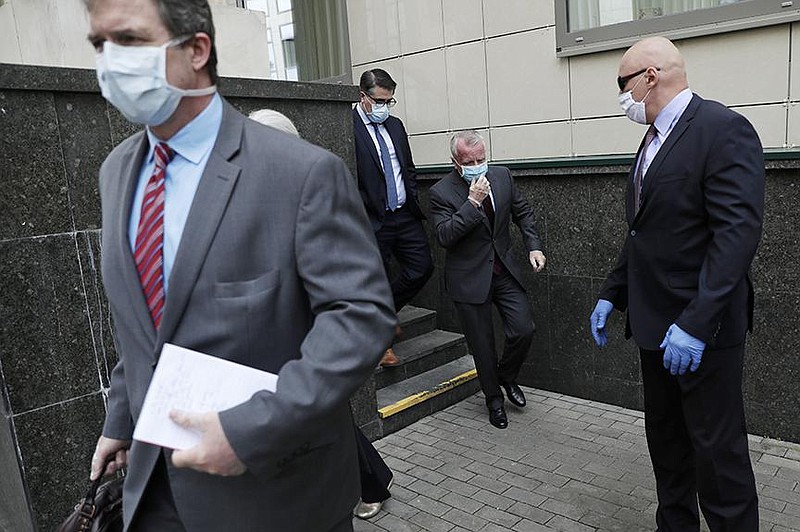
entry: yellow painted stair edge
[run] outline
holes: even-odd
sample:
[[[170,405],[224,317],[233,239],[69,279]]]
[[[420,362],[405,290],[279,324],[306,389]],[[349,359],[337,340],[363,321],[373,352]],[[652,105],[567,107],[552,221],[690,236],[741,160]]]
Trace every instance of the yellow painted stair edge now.
[[[400,401],[379,409],[378,412],[381,419],[384,419],[398,413],[415,405],[430,399],[447,391],[478,377],[475,368],[437,385],[433,389],[420,392],[400,400]]]

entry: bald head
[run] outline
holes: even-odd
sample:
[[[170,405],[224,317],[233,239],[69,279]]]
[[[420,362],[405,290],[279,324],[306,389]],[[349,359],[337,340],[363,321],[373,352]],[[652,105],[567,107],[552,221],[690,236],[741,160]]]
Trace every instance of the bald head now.
[[[682,55],[672,42],[662,37],[651,37],[638,42],[626,51],[620,63],[620,76],[652,66],[659,68],[664,81],[669,80],[678,84],[683,84],[687,88],[685,65]]]
[[[626,51],[620,62],[618,76],[623,78],[637,72],[646,70],[641,80],[632,80],[625,90],[630,90],[635,83],[639,82],[637,93],[649,93],[647,97],[647,112],[649,121],[652,121],[661,109],[665,106],[679,93],[688,87],[685,63],[681,53],[671,41],[663,37],[651,37],[639,41]]]

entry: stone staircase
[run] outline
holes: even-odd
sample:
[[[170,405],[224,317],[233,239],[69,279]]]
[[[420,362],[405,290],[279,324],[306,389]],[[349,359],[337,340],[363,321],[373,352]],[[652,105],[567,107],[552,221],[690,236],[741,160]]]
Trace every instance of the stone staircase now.
[[[384,436],[396,431],[424,417],[458,402],[478,391],[479,387],[473,361],[463,335],[436,329],[436,312],[418,307],[406,306],[398,315],[403,333],[401,339],[393,346],[400,363],[396,366],[376,369],[375,384],[378,413]]]

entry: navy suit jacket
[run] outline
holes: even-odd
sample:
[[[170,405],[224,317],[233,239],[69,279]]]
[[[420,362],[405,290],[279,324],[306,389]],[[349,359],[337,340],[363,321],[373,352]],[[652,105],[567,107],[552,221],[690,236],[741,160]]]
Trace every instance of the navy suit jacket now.
[[[741,343],[752,325],[753,291],[749,270],[762,230],[765,175],[763,151],[758,135],[747,119],[722,105],[695,95],[652,162],[644,178],[641,208],[634,214],[632,168],[628,180],[626,205],[627,235],[616,265],[600,291],[600,298],[610,300],[618,310],[627,310],[626,338],[632,336],[641,348],[657,350],[670,324],[675,323],[689,334],[706,342],[709,348],[730,347]]]
[[[357,169],[358,187],[373,229],[377,231],[382,225],[387,207],[386,183],[379,153],[357,109],[353,108],[353,114]],[[394,146],[400,166],[406,195],[406,206],[417,219],[426,219],[419,206],[417,195],[416,172],[406,131],[401,120],[390,115],[383,124],[387,130]]]

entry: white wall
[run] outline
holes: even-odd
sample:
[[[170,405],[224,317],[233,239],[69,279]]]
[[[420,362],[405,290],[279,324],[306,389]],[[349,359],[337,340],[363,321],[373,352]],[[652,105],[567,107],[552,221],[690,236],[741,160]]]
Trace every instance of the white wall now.
[[[539,158],[633,153],[645,129],[627,120],[617,106],[616,74],[623,49],[567,58],[556,58],[554,2],[537,0],[347,0],[353,79],[356,84],[363,70],[381,66],[399,83],[393,113],[403,119],[409,131],[417,165],[448,163],[447,140],[451,131],[473,128],[488,132],[492,161],[505,161]],[[766,148],[789,148],[800,145],[800,67],[788,60],[800,51],[799,24],[785,24],[675,42],[685,56],[691,88],[706,98],[721,101],[748,117],[756,127]]]
[[[87,16],[82,0],[6,0],[0,7],[0,62],[84,68],[95,68],[94,50],[85,39],[89,29]],[[223,5],[213,5],[212,9],[217,33],[217,44],[220,74],[224,76],[259,77],[267,78],[269,73],[265,20],[262,14]]]

